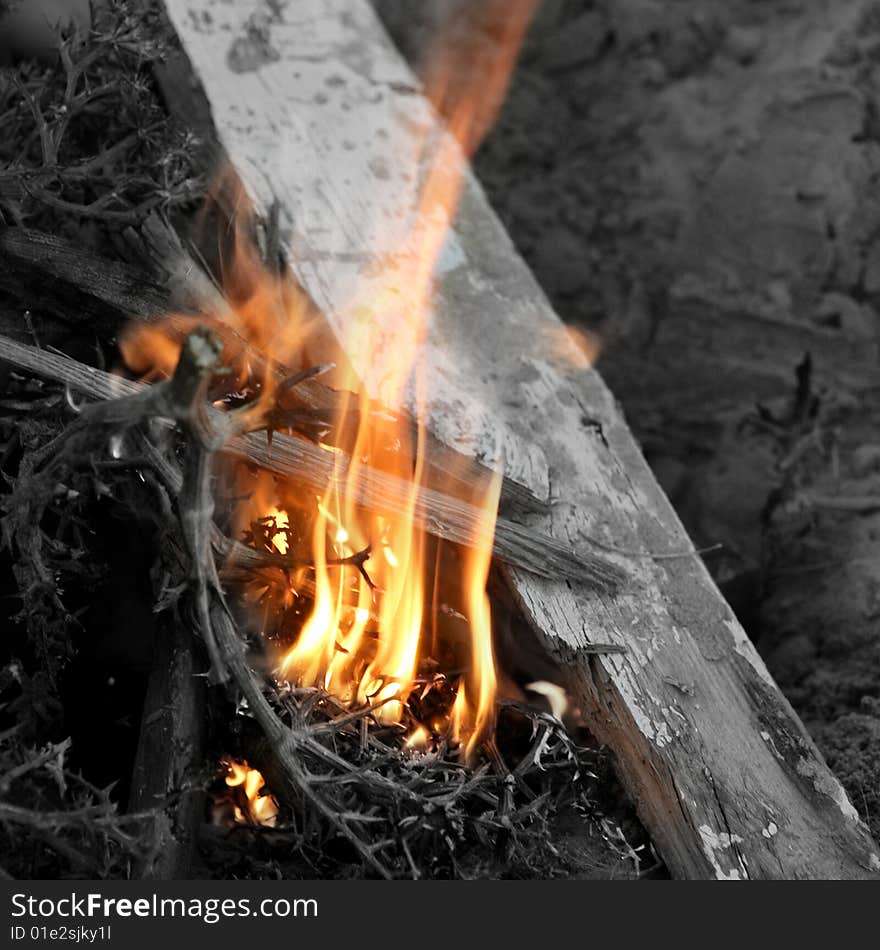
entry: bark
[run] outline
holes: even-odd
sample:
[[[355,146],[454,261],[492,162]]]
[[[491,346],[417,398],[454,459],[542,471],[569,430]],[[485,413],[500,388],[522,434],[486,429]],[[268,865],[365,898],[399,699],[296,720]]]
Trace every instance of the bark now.
[[[158,809],[153,825],[151,847],[140,870],[140,877],[163,880],[187,879],[190,875],[198,830],[203,818],[205,799],[201,781],[204,762],[205,722],[205,696],[204,679],[198,675],[203,664],[195,657],[191,633],[170,622],[162,626],[143,709],[140,734],[128,810],[135,812]]]

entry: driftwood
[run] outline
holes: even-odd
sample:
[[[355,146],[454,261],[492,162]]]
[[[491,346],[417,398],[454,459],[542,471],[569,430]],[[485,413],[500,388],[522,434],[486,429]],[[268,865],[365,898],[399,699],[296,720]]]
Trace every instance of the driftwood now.
[[[587,714],[594,733],[614,751],[621,777],[667,866],[676,876],[696,878],[876,877],[880,869],[877,847],[698,558],[648,468],[609,393],[572,344],[466,168],[461,210],[439,266],[434,322],[427,350],[434,390],[430,425],[447,444],[473,451],[474,404],[486,420],[508,433],[507,472],[541,496],[550,484],[552,509],[528,519],[529,530],[575,544],[590,536],[629,552],[633,577],[624,592],[616,594],[510,569],[507,580],[525,615],[548,648],[567,663],[572,694]],[[308,0],[264,14],[270,55],[233,70],[232,48],[247,41],[247,21],[260,4],[166,0],[165,5],[211,106],[219,140],[261,210],[280,200],[283,222],[292,234],[291,267],[320,307],[340,320],[355,319],[350,289],[361,288],[361,303],[380,298],[390,279],[374,262],[393,254],[406,265],[405,227],[412,210],[411,182],[420,180],[426,141],[416,133],[435,121],[425,101],[413,92],[414,78],[390,45],[366,0]],[[627,646],[627,654],[593,657],[582,647],[598,638]]]
[[[543,536],[513,521],[498,519],[493,552],[500,560],[551,577],[577,579],[587,584],[610,589],[621,581],[624,573],[605,556],[589,551],[586,544],[578,552],[552,538]],[[299,483],[322,493],[333,480],[341,495],[347,494],[346,465],[340,465],[334,472],[334,461],[326,451],[305,440],[276,434],[270,443],[263,434],[234,434],[223,440],[223,451],[279,475],[298,479]],[[147,393],[150,388],[84,365],[62,355],[46,352],[0,336],[0,358],[17,366],[64,383],[78,392],[98,400]],[[418,493],[414,514],[416,522],[430,534],[466,546],[473,545],[480,519],[480,511],[466,502],[424,487]],[[375,469],[361,468],[355,487],[357,504],[372,510],[398,513],[407,510],[411,488],[408,483]],[[207,416],[222,430],[224,413],[208,407]],[[253,558],[232,547],[233,556]],[[277,566],[285,567],[282,557]]]

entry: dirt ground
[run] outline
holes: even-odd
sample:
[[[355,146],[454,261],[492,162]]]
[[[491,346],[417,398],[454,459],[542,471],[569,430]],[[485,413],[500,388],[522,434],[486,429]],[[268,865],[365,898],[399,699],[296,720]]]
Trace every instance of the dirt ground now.
[[[857,0],[596,0],[545,0],[536,18],[501,118],[475,159],[477,172],[499,214],[561,316],[596,334],[601,343],[600,370],[620,402],[655,472],[698,546],[724,545],[706,558],[724,592],[876,837],[880,835],[880,584],[876,568],[880,546],[880,374],[880,3]],[[400,0],[381,0],[376,5],[403,51],[416,60],[429,24]],[[492,55],[491,28],[474,44],[478,53]]]

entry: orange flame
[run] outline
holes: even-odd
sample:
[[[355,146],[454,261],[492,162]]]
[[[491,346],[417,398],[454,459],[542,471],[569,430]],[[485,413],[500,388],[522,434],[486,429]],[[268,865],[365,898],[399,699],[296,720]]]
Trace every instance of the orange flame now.
[[[351,321],[343,345],[344,350],[369,354],[365,379],[348,379],[348,390],[359,390],[360,426],[347,473],[334,473],[353,485],[363,461],[382,456],[390,445],[397,445],[395,475],[412,482],[408,510],[396,518],[364,515],[332,489],[321,501],[313,539],[317,586],[316,605],[297,642],[284,659],[282,672],[360,701],[386,701],[380,715],[388,721],[397,718],[416,677],[425,617],[426,542],[412,515],[424,473],[427,380],[420,354],[431,306],[434,272],[463,188],[465,169],[461,154],[471,155],[490,126],[503,98],[518,49],[537,3],[532,0],[501,4],[494,0],[484,6],[485,21],[501,25],[494,64],[468,62],[445,35],[429,57],[425,80],[427,96],[445,119],[450,135],[425,134],[421,147],[428,172],[423,178],[412,229],[402,242],[413,265],[371,307],[383,320]],[[497,682],[491,635],[491,618],[486,588],[501,478],[474,491],[483,516],[474,548],[464,560],[462,576],[472,637],[471,668],[456,705],[459,733],[470,757],[494,724],[494,704]],[[378,632],[372,656],[362,670],[365,617],[374,594],[365,578],[358,579],[358,607],[352,620],[342,595],[346,569],[329,563],[368,545],[380,546],[382,556],[370,560],[374,583],[379,591]],[[415,436],[399,420],[371,413],[368,394],[380,392],[385,404],[400,409],[407,385],[413,381],[417,423]],[[344,531],[346,542],[339,541],[339,528]]]
[[[288,537],[285,529],[288,529],[290,525],[287,513],[273,506],[268,513],[269,518],[273,519],[275,530],[270,539],[272,546],[276,549],[279,554],[284,555],[288,554],[289,544]]]
[[[265,784],[262,774],[257,770],[252,768],[245,762],[239,762],[225,758],[222,763],[226,770],[225,783],[230,788],[241,788],[244,794],[244,801],[233,806],[233,820],[239,824],[252,824],[275,827],[279,810],[277,802],[269,793],[263,793]]]
[[[408,265],[395,271],[389,263],[381,293],[369,301],[370,314],[351,313],[335,343],[327,322],[291,283],[266,272],[249,237],[255,224],[247,213],[237,216],[232,245],[221,258],[231,260],[223,281],[229,307],[218,307],[214,320],[240,385],[256,387],[264,400],[273,395],[276,377],[267,368],[269,355],[291,373],[331,359],[338,365],[331,384],[343,393],[336,421],[359,420],[345,454],[335,451],[333,475],[325,492],[311,504],[311,556],[314,566],[314,604],[278,668],[281,676],[302,686],[320,686],[349,702],[382,704],[377,714],[386,722],[399,721],[425,656],[426,594],[438,581],[426,534],[415,522],[415,505],[427,473],[427,379],[421,353],[431,309],[434,273],[461,195],[469,157],[490,125],[503,98],[514,60],[538,0],[487,1],[483,19],[494,32],[494,61],[469,62],[445,33],[429,58],[425,78],[426,95],[444,119],[450,135],[426,127],[417,148],[421,165],[412,226],[399,242]],[[449,580],[461,590],[471,637],[469,665],[449,716],[469,758],[493,728],[497,682],[487,586],[501,476],[473,486],[472,500],[483,514],[471,548],[459,563],[460,576]],[[131,329],[121,344],[128,365],[154,375],[173,370],[186,317],[171,317],[147,331]],[[402,512],[378,514],[357,507],[353,488],[365,465],[377,465],[412,486]],[[275,518],[270,543],[279,554],[288,554],[289,513],[280,509],[292,491],[264,475],[249,512],[242,511],[243,524],[267,515]],[[354,560],[369,547],[368,572]],[[415,426],[400,410],[414,403]],[[359,354],[358,375],[345,354]],[[376,412],[377,398],[393,412]]]

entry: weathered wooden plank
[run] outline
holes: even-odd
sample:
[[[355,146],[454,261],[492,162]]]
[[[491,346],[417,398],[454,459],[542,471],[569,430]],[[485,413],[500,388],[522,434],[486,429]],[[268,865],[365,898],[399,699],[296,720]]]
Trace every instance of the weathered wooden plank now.
[[[880,868],[876,847],[706,571],[641,456],[609,392],[572,344],[467,170],[461,209],[437,267],[433,321],[425,355],[431,369],[431,427],[447,443],[478,456],[496,452],[500,429],[507,472],[538,491],[546,485],[554,503],[549,513],[530,516],[529,526],[573,544],[589,536],[625,552],[632,579],[629,589],[615,597],[511,570],[509,580],[526,617],[554,651],[568,660],[572,691],[589,715],[594,732],[616,752],[619,771],[669,868],[680,877],[748,878],[876,876]],[[259,206],[277,197],[286,211],[291,263],[300,280],[340,329],[354,319],[390,319],[373,307],[394,284],[394,272],[375,265],[390,255],[400,269],[412,263],[415,246],[407,242],[424,155],[424,131],[434,121],[407,68],[387,40],[367,0],[304,0],[285,6],[203,0],[166,0],[166,6],[210,102],[219,139]],[[627,645],[627,654],[593,658],[583,648],[595,639]]]

